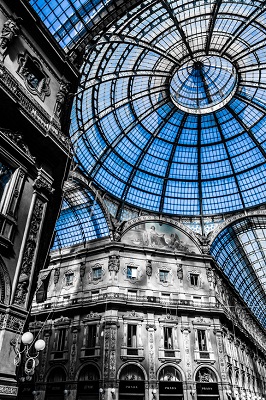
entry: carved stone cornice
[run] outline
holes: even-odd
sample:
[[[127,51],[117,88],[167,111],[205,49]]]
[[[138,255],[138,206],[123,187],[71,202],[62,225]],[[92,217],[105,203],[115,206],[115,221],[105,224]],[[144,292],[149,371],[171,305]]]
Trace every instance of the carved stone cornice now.
[[[18,107],[22,109],[24,113],[31,121],[33,126],[37,126],[44,136],[51,136],[53,140],[55,140],[65,152],[69,153],[70,145],[70,139],[64,135],[60,129],[60,124],[55,120],[51,120],[51,116],[39,105],[37,101],[32,98],[26,91],[24,88],[2,64],[0,64],[0,88],[10,96],[16,103]]]
[[[54,190],[52,187],[52,181],[50,177],[41,169],[38,171],[38,175],[36,179],[33,184],[34,189],[38,190],[37,191],[49,194],[51,194],[55,191]]]
[[[8,129],[0,128],[0,136],[1,136],[7,141],[12,143],[12,147],[14,147],[21,153],[30,161],[33,163],[35,163],[36,158],[31,154],[27,145],[25,144],[23,136],[20,132],[13,132],[12,130]]]

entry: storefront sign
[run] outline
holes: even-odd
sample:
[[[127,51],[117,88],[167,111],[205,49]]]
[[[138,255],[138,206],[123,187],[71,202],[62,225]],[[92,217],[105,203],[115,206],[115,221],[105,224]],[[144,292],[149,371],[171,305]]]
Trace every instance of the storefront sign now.
[[[140,393],[144,394],[144,381],[120,381],[119,388],[120,393]]]
[[[47,386],[46,392],[49,394],[63,394],[65,389],[65,383],[55,382],[53,383],[48,383]]]
[[[159,393],[162,394],[183,394],[183,383],[181,382],[175,382],[177,381],[172,382],[166,381],[168,382],[159,382]]]
[[[98,393],[99,391],[99,381],[85,381],[83,382],[79,382],[78,385],[78,393],[81,394],[94,393]]]
[[[197,386],[197,394],[207,395],[210,394],[219,394],[218,388],[218,384],[216,383],[211,383],[208,382],[204,383],[197,383],[196,388]]]

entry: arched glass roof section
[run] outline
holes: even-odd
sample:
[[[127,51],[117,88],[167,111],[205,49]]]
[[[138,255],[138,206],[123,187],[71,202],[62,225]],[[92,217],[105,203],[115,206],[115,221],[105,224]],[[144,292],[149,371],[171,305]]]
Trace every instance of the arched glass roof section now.
[[[235,222],[221,232],[215,239],[211,247],[211,253],[224,273],[253,313],[265,328],[266,326],[266,272],[265,268],[266,262],[266,216],[256,216],[243,219]]]
[[[82,76],[72,117],[72,138],[76,152],[76,157],[84,172],[100,187],[125,203],[156,212],[188,216],[221,214],[253,207],[265,202],[266,178],[266,54],[265,50],[266,28],[266,13],[264,1],[197,1],[149,0],[141,3],[117,21],[87,49],[82,70]],[[175,88],[175,101],[171,86],[179,70],[180,80]],[[182,74],[183,70],[190,71],[188,75]]]
[[[103,212],[94,194],[93,193],[76,182],[67,181],[65,185],[65,190],[63,203],[60,215],[57,221],[55,229],[55,238],[51,251],[78,244],[84,244],[91,240],[109,236],[109,230],[107,222]]]
[[[106,6],[112,1],[108,0],[30,0],[29,2],[47,27],[59,43],[66,51],[70,50],[77,41],[88,33],[89,29],[94,25],[93,21],[97,14],[106,10]]]

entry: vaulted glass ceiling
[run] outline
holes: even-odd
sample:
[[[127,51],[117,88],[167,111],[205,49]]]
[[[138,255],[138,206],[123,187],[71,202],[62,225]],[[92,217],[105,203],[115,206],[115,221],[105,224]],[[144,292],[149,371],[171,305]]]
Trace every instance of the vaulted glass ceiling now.
[[[33,7],[65,51],[69,53],[87,43],[79,88],[73,105],[71,133],[76,159],[84,173],[97,185],[121,202],[156,212],[187,216],[222,214],[256,206],[265,203],[266,175],[266,1],[246,0],[156,0],[120,2],[116,0],[29,0]],[[223,231],[213,243],[211,252],[227,276],[260,321],[265,325],[265,226],[248,224],[242,221]],[[54,249],[105,236],[109,233],[104,215],[90,192],[78,186],[69,188],[57,226]],[[111,21],[110,10],[114,10]]]
[[[266,68],[265,27],[266,13],[264,1],[208,0],[197,1],[150,0],[140,2],[132,1],[126,14],[112,23],[102,36],[94,37],[93,44],[87,47],[80,85],[72,117],[72,137],[77,159],[83,170],[97,185],[123,202],[156,212],[183,215],[209,215],[226,213],[252,207],[265,202],[266,176],[266,124],[265,109]],[[116,1],[31,0],[30,2],[64,49],[68,51],[93,28],[110,9],[117,7]]]

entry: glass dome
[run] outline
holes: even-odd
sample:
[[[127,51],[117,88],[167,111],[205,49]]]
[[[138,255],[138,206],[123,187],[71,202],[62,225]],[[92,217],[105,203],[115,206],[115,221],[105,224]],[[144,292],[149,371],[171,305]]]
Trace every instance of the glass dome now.
[[[168,1],[143,1],[115,23],[87,49],[81,73],[82,77],[72,115],[72,136],[77,158],[83,170],[100,187],[122,201],[144,209],[162,213],[192,216],[222,214],[255,206],[265,202],[266,178],[265,158],[266,118],[266,69],[265,28],[266,12],[262,2],[230,1]]]

